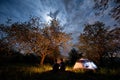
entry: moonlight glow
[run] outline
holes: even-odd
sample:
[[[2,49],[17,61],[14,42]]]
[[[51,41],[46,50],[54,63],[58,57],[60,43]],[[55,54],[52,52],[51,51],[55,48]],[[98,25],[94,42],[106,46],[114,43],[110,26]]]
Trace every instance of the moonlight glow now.
[[[49,16],[47,14],[45,17],[45,21],[48,22],[49,22],[53,19]]]

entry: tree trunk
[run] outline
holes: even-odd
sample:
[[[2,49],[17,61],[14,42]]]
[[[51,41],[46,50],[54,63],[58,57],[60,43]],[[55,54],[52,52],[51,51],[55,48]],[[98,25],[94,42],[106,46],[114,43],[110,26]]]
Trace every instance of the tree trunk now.
[[[45,57],[46,56],[42,56],[41,58],[40,65],[43,65]]]

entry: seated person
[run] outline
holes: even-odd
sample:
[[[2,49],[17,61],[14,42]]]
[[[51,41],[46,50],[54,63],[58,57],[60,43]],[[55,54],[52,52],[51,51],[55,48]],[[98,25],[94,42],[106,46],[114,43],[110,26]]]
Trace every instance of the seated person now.
[[[60,71],[65,71],[65,66],[66,68],[64,61],[63,63],[63,59],[59,59],[61,60],[60,65]]]
[[[59,70],[59,64],[57,63],[57,59],[55,59],[55,61],[53,65],[53,71],[56,72]]]

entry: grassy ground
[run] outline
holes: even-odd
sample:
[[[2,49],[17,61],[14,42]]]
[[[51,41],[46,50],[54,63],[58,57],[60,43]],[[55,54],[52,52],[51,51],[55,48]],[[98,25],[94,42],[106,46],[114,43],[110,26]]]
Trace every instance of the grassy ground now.
[[[38,65],[31,65],[19,64],[16,64],[12,65],[1,65],[0,68],[0,80],[120,80],[119,75],[120,77],[119,73],[120,75],[120,69],[110,69],[102,68],[99,70],[95,72],[80,70],[72,70],[72,68],[68,67],[67,68],[65,72],[57,72],[55,73],[51,71],[52,69],[53,68],[49,65],[40,66]]]

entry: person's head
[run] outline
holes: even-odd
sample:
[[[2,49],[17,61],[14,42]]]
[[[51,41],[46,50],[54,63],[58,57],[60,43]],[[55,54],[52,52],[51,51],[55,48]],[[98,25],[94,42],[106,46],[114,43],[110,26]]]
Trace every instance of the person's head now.
[[[57,59],[55,59],[54,62],[57,63]]]
[[[63,59],[61,57],[60,61],[63,62]]]

